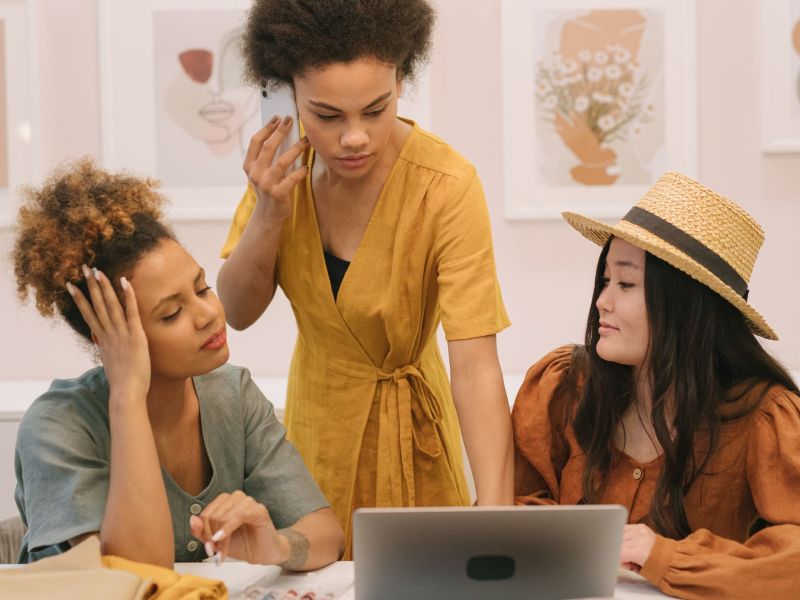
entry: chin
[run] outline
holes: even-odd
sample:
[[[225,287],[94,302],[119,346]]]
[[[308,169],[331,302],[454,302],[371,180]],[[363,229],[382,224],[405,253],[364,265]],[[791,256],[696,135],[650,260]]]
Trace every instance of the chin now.
[[[194,375],[204,375],[220,367],[226,363],[230,356],[229,348],[226,346],[210,357],[208,357],[197,365]]]
[[[630,363],[625,360],[625,353],[617,351],[613,347],[613,345],[606,343],[601,339],[598,343],[596,348],[598,356],[606,362],[611,362],[625,365]]]

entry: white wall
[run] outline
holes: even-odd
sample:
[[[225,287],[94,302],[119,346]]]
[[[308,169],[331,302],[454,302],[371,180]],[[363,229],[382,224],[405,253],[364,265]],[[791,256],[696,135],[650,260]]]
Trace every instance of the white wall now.
[[[499,336],[501,363],[507,373],[520,373],[545,352],[561,343],[581,340],[598,249],[558,221],[504,221],[503,213],[501,169],[499,0],[438,0],[439,18],[432,68],[433,123],[435,131],[475,163],[485,186],[493,221],[499,277],[513,326]],[[800,280],[795,274],[798,255],[797,227],[800,222],[800,155],[765,155],[760,152],[760,52],[759,3],[748,0],[698,0],[697,5],[699,120],[699,180],[745,206],[764,226],[768,236],[752,279],[750,300],[783,338],[769,348],[794,368],[800,368],[800,313],[797,309]],[[42,172],[66,159],[100,151],[98,54],[94,0],[38,0],[36,18],[39,157]],[[11,268],[5,260],[0,271],[0,306],[5,344],[0,345],[0,379],[32,379],[73,376],[91,365],[90,357],[80,351],[65,328],[46,323],[31,306],[22,306],[17,302]],[[281,376],[287,372],[294,335],[294,322],[287,302],[281,296],[258,324],[246,332],[231,334],[232,362],[247,366],[258,376]],[[224,222],[176,223],[178,235],[210,273],[212,282],[220,263],[216,255],[228,228]],[[0,230],[0,251],[5,255],[13,239],[10,230]]]

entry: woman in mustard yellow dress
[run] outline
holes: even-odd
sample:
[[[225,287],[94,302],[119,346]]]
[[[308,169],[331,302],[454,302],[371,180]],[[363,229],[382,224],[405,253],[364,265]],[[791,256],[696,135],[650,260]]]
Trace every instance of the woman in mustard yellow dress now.
[[[279,148],[294,125],[291,117],[275,118],[253,137],[243,165],[250,184],[234,218],[222,255],[228,259],[219,273],[218,289],[232,327],[243,330],[259,318],[280,285],[292,305],[299,330],[289,377],[286,416],[288,433],[333,507],[350,540],[352,511],[359,507],[467,505],[470,501],[461,459],[461,431],[472,469],[479,506],[513,502],[513,451],[508,404],[496,350],[495,334],[509,325],[496,277],[488,212],[482,188],[473,166],[444,142],[397,115],[397,101],[403,86],[427,54],[435,14],[426,0],[387,0],[367,4],[350,0],[322,0],[301,5],[280,0],[256,0],[249,15],[244,44],[246,71],[251,81],[291,87],[306,137],[281,154]],[[448,380],[435,336],[441,322],[447,336],[452,385]]]

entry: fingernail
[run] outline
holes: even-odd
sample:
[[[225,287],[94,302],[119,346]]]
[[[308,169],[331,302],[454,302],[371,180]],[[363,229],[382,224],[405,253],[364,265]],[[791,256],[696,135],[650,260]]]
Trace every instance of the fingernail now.
[[[76,295],[75,294],[75,289],[70,282],[66,282],[66,288],[68,292],[72,296]]]
[[[81,267],[85,278],[88,279],[91,277],[89,269],[87,265],[83,264]]]
[[[276,115],[275,115],[269,120],[268,125],[272,125],[276,123],[279,119],[280,118]]]
[[[220,529],[211,537],[212,541],[217,542],[224,537],[224,530]]]
[[[205,550],[208,557],[210,557],[214,556],[214,553],[213,546],[210,542],[206,542],[205,545]]]
[[[92,269],[94,276],[97,281],[101,281],[100,273],[96,267]]]
[[[123,290],[127,290],[128,288],[128,282],[126,278],[127,277],[122,276],[120,279],[120,284]]]
[[[292,117],[289,115],[288,115],[283,118],[282,123],[284,125],[289,125],[292,121]]]

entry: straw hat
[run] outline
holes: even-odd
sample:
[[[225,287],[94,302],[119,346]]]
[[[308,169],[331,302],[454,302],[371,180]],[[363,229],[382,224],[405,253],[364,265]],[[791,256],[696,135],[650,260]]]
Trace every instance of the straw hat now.
[[[764,241],[764,234],[757,222],[738,205],[685,176],[674,172],[665,174],[616,225],[612,226],[571,212],[561,213],[567,222],[586,238],[603,246],[611,236],[618,237],[656,256],[707,286],[731,303],[743,314],[750,328],[755,334],[768,339],[777,340],[778,336],[759,313],[747,303],[749,281],[758,252]]]

